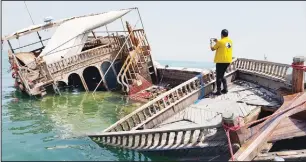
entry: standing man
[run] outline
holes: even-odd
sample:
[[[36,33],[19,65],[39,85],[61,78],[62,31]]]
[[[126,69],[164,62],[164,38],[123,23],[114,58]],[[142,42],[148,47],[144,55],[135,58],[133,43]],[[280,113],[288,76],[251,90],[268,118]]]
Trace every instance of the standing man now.
[[[224,29],[221,32],[221,40],[214,39],[215,44],[214,47],[211,40],[210,46],[212,51],[214,51],[216,50],[214,61],[216,64],[216,77],[217,89],[216,93],[213,94],[217,95],[221,95],[221,93],[225,93],[224,94],[228,92],[227,86],[227,82],[224,76],[226,70],[232,61],[232,45],[233,47],[232,41],[228,36],[228,30]],[[223,88],[221,91],[221,83],[223,83]]]

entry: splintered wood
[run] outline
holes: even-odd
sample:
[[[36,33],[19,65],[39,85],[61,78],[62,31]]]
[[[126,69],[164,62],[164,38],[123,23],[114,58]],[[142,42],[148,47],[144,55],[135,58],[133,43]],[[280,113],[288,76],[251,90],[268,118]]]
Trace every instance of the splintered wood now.
[[[276,129],[280,122],[285,122],[282,124],[290,124],[288,117],[294,114],[296,114],[300,112],[306,111],[306,93],[296,93],[296,94],[284,96],[284,102],[282,106],[275,113],[284,112],[277,116],[269,119],[265,121],[262,125],[262,129],[261,129],[249,140],[235,153],[234,158],[235,161],[248,161],[253,160],[260,151],[267,141],[272,139],[273,141],[273,138],[286,138],[285,135],[282,137],[276,136],[279,135],[279,130]],[[291,128],[287,130],[294,132],[294,128],[290,130]],[[301,132],[296,132],[299,133],[301,136]],[[274,134],[274,130],[276,131]],[[288,133],[287,136],[288,138]]]

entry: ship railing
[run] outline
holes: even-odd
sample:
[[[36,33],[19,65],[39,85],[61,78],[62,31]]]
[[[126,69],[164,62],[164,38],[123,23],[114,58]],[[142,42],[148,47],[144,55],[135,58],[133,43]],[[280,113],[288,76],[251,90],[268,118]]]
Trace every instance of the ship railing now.
[[[118,33],[116,37],[113,33],[112,35],[108,36],[111,40],[112,39],[111,43],[104,45],[91,49],[85,51],[80,53],[80,54],[72,56],[50,64],[48,64],[48,69],[52,75],[59,75],[59,73],[63,73],[67,72],[65,70],[71,71],[70,67],[73,67],[78,64],[81,64],[85,66],[87,65],[86,62],[89,61],[93,61],[96,59],[98,60],[94,62],[100,61],[100,60],[96,58],[101,58],[100,56],[108,54],[119,50],[119,49],[123,44],[121,39],[119,39],[119,35]],[[140,36],[140,33],[144,33],[143,29],[135,29],[134,33],[136,37]],[[140,42],[143,47],[147,47],[148,48],[147,40],[146,39]],[[126,46],[124,52],[125,52],[129,51],[128,50]],[[79,68],[80,67],[76,67],[72,69]]]
[[[109,35],[115,36],[119,37],[117,36],[120,36],[121,33],[128,34],[128,31],[95,31],[95,33],[109,33]],[[143,35],[145,35],[144,29],[134,29],[133,32],[134,36],[138,39],[141,39]],[[142,42],[141,42],[142,44],[140,45],[145,46],[149,46],[149,42],[148,42],[147,38]]]
[[[165,111],[170,108],[177,104],[181,101],[200,90],[201,85],[200,84],[200,79],[199,77],[195,77],[191,79],[168,91],[158,96],[158,97],[151,101],[145,104],[130,114],[121,119],[105,130],[105,132],[114,131],[128,131],[134,129],[136,129],[142,126],[148,121],[156,116],[162,112]]]
[[[76,69],[82,67],[86,66],[93,63],[101,61],[102,57],[101,56],[109,54],[115,51],[119,51],[120,45],[118,41],[116,41],[109,44],[100,46],[95,48],[84,51],[79,54],[69,57],[53,63],[49,64],[48,65],[48,69],[53,76],[57,76],[61,73],[65,73]],[[78,65],[80,66],[75,66]]]
[[[255,60],[251,59],[239,58],[235,63],[236,68],[241,71],[243,72],[261,76],[270,79],[272,79],[284,82],[288,82],[287,78],[286,78],[288,70],[291,66],[286,64],[271,62],[267,61]]]
[[[106,132],[95,134],[88,135],[91,139],[99,143],[106,144],[114,146],[122,146],[126,148],[133,149],[139,149],[143,150],[148,149],[156,149],[160,150],[162,149],[177,148],[175,149],[183,148],[187,146],[193,146],[204,143],[207,140],[212,141],[216,135],[217,132],[224,131],[220,123],[212,125],[202,125],[190,127],[176,128],[167,129],[161,128],[140,130],[134,131]]]

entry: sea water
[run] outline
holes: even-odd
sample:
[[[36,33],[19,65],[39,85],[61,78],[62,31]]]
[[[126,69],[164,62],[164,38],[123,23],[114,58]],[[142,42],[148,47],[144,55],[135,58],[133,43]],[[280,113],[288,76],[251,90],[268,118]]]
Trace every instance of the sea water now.
[[[2,53],[2,160],[26,160],[30,161],[35,160],[67,160],[71,161],[80,160],[88,160],[113,161],[124,160],[141,161],[164,160],[178,160],[182,158],[174,159],[167,156],[154,155],[105,146],[100,147],[85,135],[87,133],[96,133],[102,131],[125,115],[131,112],[142,104],[130,101],[126,98],[116,93],[104,92],[98,92],[94,95],[87,93],[75,91],[71,93],[63,92],[61,96],[55,95],[48,95],[42,99],[32,98],[22,94],[14,88],[14,82],[8,69],[11,67],[8,61],[7,53]],[[198,68],[213,68],[213,63],[198,62],[158,61],[162,65],[176,66]]]

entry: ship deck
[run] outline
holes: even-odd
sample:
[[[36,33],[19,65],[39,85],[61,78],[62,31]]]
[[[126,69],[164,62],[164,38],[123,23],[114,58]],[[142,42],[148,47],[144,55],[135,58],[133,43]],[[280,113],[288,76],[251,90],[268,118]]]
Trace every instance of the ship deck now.
[[[215,125],[222,122],[222,113],[234,113],[235,116],[239,116],[243,118],[247,116],[253,111],[261,107],[268,107],[271,109],[277,109],[281,103],[277,100],[277,95],[255,84],[240,80],[238,80],[229,85],[228,93],[218,96],[212,96],[199,100],[195,103],[158,125],[154,128],[177,128],[208,125]]]
[[[223,151],[227,149],[227,144],[226,135],[221,125],[223,113],[232,113],[236,116],[246,119],[254,113],[252,112],[260,112],[259,110],[263,107],[269,107],[269,109],[278,109],[282,103],[281,102],[278,94],[272,92],[258,85],[242,80],[236,80],[227,85],[229,86],[228,93],[218,96],[212,95],[197,101],[171,116],[167,119],[149,129],[112,132],[107,132],[103,134],[96,135],[92,135],[93,138],[99,137],[97,142],[102,143],[108,143],[108,138],[116,141],[116,146],[121,145],[121,147],[147,152],[179,150],[193,149],[203,149],[204,147],[203,153],[210,150],[216,150]],[[167,115],[166,111],[163,115]]]

